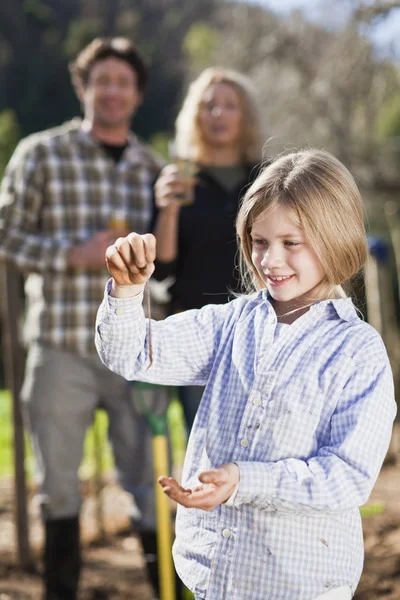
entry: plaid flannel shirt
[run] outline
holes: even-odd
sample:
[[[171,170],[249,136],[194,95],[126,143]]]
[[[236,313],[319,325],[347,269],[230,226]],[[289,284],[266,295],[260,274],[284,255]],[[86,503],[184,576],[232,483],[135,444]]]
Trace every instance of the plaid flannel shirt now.
[[[224,305],[209,305],[199,310],[192,310],[152,323],[153,362],[150,368],[148,334],[140,295],[132,299],[110,298],[107,291],[98,313],[96,343],[100,357],[107,366],[127,378],[169,385],[207,385],[190,436],[181,483],[188,488],[198,485],[198,472],[236,461],[240,472],[239,488],[232,506],[221,505],[211,511],[178,507],[174,556],[178,574],[198,598],[216,600],[311,600],[323,593],[348,584],[355,591],[363,566],[363,539],[359,507],[367,501],[388,448],[396,408],[390,364],[380,336],[371,326],[359,319],[350,300],[346,299],[319,302],[276,337],[277,318],[264,290],[253,298],[240,298]]]
[[[110,228],[111,219],[121,220],[129,225],[129,229],[142,233],[149,231],[152,214],[152,186],[162,166],[161,161],[130,133],[128,146],[117,164],[91,135],[82,129],[80,119],[75,119],[61,126],[30,136],[20,143],[9,164],[3,180],[0,203],[0,258],[12,261],[27,277],[25,285],[27,302],[27,314],[25,330],[27,342],[35,340],[86,355],[95,352],[93,337],[95,318],[107,278],[107,271],[72,270],[67,267],[66,256],[70,248],[87,240],[98,231]]]

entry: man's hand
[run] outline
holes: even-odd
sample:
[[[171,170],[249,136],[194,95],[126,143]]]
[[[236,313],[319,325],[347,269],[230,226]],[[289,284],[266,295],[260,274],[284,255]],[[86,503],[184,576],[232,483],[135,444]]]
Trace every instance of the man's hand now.
[[[113,277],[115,285],[119,287],[138,285],[145,285],[155,268],[154,261],[156,257],[156,242],[155,237],[151,234],[140,235],[136,233],[131,233],[126,237],[117,239],[115,243],[107,248],[106,253],[106,262],[109,273]]]
[[[69,251],[68,258],[68,265],[72,268],[82,268],[92,270],[99,270],[104,269],[104,261],[105,253],[110,244],[119,236],[126,235],[127,231],[106,230],[95,233],[90,239],[74,247]]]
[[[212,510],[217,506],[227,501],[233,492],[239,481],[239,469],[237,465],[233,463],[226,463],[217,468],[200,473],[199,478],[201,485],[191,489],[186,489],[179,485],[175,478],[162,476],[158,480],[163,489],[164,493],[177,502],[187,508],[197,508],[208,511]]]

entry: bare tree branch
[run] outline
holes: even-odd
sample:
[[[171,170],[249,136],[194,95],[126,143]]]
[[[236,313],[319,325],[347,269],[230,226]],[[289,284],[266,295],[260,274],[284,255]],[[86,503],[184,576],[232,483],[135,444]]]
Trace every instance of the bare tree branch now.
[[[380,0],[370,5],[360,4],[354,14],[355,21],[368,22],[377,17],[385,17],[391,10],[396,8],[400,8],[400,0]]]

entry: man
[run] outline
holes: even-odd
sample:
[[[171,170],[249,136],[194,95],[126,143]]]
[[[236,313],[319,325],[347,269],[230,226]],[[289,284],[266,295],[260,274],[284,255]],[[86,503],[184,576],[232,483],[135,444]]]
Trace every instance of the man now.
[[[73,83],[83,108],[84,120],[76,119],[59,127],[30,136],[19,144],[7,168],[2,188],[1,205],[0,258],[12,261],[26,276],[28,358],[22,396],[36,459],[42,515],[45,527],[44,578],[46,600],[76,600],[80,571],[79,512],[81,503],[77,471],[81,461],[84,436],[97,407],[102,406],[109,415],[109,431],[121,484],[129,491],[138,491],[136,500],[142,516],[138,526],[145,551],[154,551],[155,538],[151,496],[146,492],[153,477],[143,455],[150,444],[143,424],[135,413],[126,382],[101,365],[96,355],[93,341],[96,311],[102,298],[107,277],[104,260],[105,249],[119,237],[133,230],[143,233],[149,230],[152,212],[152,187],[161,167],[160,161],[130,133],[130,122],[143,97],[147,76],[143,61],[133,44],[125,38],[96,39],[84,49],[70,67]],[[156,584],[156,563],[150,565],[152,580]]]

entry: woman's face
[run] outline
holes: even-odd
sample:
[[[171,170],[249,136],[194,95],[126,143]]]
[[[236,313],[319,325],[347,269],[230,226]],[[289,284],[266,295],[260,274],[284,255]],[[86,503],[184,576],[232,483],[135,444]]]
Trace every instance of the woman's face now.
[[[239,142],[242,131],[242,120],[243,114],[241,98],[235,88],[229,84],[225,83],[216,83],[209,86],[205,91],[201,100],[198,121],[200,131],[203,143],[214,148],[224,148],[237,147]]]

